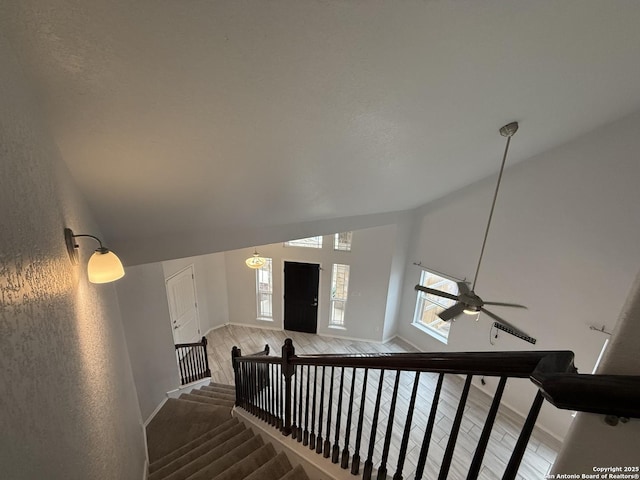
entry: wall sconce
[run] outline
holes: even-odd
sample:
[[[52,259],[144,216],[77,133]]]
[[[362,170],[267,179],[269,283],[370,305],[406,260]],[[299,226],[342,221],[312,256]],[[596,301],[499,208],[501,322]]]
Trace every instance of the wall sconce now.
[[[100,239],[92,235],[84,234],[75,235],[71,229],[65,228],[64,233],[67,250],[73,265],[77,265],[79,262],[77,249],[80,247],[75,242],[75,238],[80,237],[91,237],[99,243],[99,247],[90,258],[87,267],[88,280],[92,283],[107,283],[112,282],[121,278],[125,275],[124,269],[120,260],[117,256],[103,245]]]

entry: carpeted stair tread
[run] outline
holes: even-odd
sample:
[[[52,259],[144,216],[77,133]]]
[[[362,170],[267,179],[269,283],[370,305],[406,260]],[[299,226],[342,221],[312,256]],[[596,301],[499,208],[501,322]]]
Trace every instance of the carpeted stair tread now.
[[[215,392],[208,391],[197,389],[190,392],[192,394],[206,396],[210,398],[218,399],[227,402],[235,402],[235,396],[226,395]]]
[[[277,455],[274,448],[271,444],[266,444],[243,459],[218,475],[212,478],[212,480],[237,480],[242,479],[253,472]]]
[[[193,460],[167,476],[159,477],[163,480],[182,480],[194,478],[202,478],[194,476],[199,472],[207,469],[213,464],[215,464],[225,459],[224,466],[220,471],[232,464],[238,460],[237,456],[233,454],[238,448],[248,443],[252,444],[251,451],[253,451],[264,443],[248,429],[244,429],[240,434],[236,435],[217,447]],[[212,475],[204,478],[210,478],[218,473],[217,471]]]
[[[231,392],[235,393],[235,387],[232,385],[222,384],[214,382],[210,382],[209,385],[209,386],[219,388],[228,390]]]
[[[297,465],[294,469],[290,471],[280,478],[280,480],[309,480],[309,478],[301,465]]]
[[[215,399],[202,395],[193,394],[189,393],[185,393],[180,395],[180,399],[188,400],[188,401],[208,404],[217,406],[230,408],[234,406],[234,402],[226,400]]]
[[[222,455],[252,436],[250,431],[242,436],[240,435],[247,430],[244,425],[237,423],[214,437],[209,439],[153,472],[149,477],[149,480],[158,480],[166,477],[199,458],[208,454],[214,450],[218,454]],[[234,442],[228,442],[237,436]]]
[[[238,418],[232,418],[215,428],[205,433],[191,441],[185,444],[166,455],[149,465],[149,472],[152,473],[170,463],[180,457],[192,451],[201,445],[226,431],[239,423]]]
[[[235,401],[235,390],[231,391],[230,391],[226,389],[222,389],[217,387],[205,386],[207,385],[200,387],[198,390],[206,392],[209,392],[225,396],[230,398]]]
[[[252,473],[245,477],[244,480],[278,480],[287,473],[292,470],[292,467],[284,452],[281,452],[266,463],[264,464]]]
[[[187,480],[210,480],[220,474],[238,464],[242,463],[253,454],[264,446],[262,438],[258,436],[254,436],[232,450],[223,456],[219,456],[202,468],[187,478]]]
[[[230,409],[226,406],[216,405],[211,403],[187,401],[183,399],[169,398],[147,426],[146,431],[150,464],[176,449],[207,432],[212,430],[230,419]]]

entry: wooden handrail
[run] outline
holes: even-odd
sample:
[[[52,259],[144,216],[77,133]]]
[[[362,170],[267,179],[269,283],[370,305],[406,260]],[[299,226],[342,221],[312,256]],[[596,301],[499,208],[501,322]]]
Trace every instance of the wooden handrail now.
[[[403,372],[417,372],[405,422],[394,480],[401,480],[409,438],[412,434],[412,416],[421,372],[439,373],[438,382],[433,395],[429,420],[425,428],[416,469],[416,478],[422,478],[438,408],[440,392],[445,374],[462,374],[466,376],[465,386],[461,395],[438,478],[447,478],[473,375],[499,377],[500,381],[468,474],[467,479],[477,478],[506,383],[509,378],[528,378],[539,388],[503,474],[503,480],[515,480],[544,398],[558,408],[608,415],[605,420],[612,425],[626,418],[640,418],[640,376],[594,375],[578,374],[574,364],[574,354],[570,351],[521,351],[442,353],[401,353],[296,355],[291,339],[286,339],[280,356],[270,356],[268,344],[262,352],[244,356],[236,346],[231,350],[236,382],[236,404],[269,423],[299,442],[336,463],[340,461],[340,443],[343,447],[341,467],[347,469],[350,462],[349,435],[355,427],[355,450],[351,459],[351,474],[358,474],[360,470],[360,452],[368,371],[379,370],[375,377],[378,384],[368,450],[363,472],[363,480],[371,480],[374,464],[374,451],[384,378],[393,374],[395,381],[387,414],[385,433],[377,478],[386,478],[399,379]],[[357,375],[362,384],[359,405],[354,405]],[[347,410],[345,438],[341,438],[342,409]],[[350,389],[345,382],[345,369],[351,369]],[[358,410],[358,422],[352,427],[354,409]],[[340,387],[334,392],[334,383],[339,377]],[[347,403],[343,406],[343,395]]]
[[[545,398],[557,408],[571,410],[631,418],[640,418],[640,376],[609,375],[568,374],[535,374],[530,378],[538,387]]]
[[[576,370],[573,364],[574,353],[570,351],[536,351],[520,352],[507,351],[503,352],[423,353],[394,353],[338,355],[328,354],[293,356],[290,361],[293,365],[317,365],[395,370],[418,371],[426,371],[440,373],[455,373],[491,376],[504,376],[520,378],[528,378],[539,369],[546,371],[550,366],[554,367],[554,372],[572,372]]]

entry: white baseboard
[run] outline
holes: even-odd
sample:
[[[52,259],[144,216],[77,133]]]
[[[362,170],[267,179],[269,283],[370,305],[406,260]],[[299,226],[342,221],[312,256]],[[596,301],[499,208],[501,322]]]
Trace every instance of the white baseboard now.
[[[396,334],[387,341],[390,341],[396,338],[397,338],[406,343],[417,350],[419,352],[423,352],[423,350],[412,342],[410,341],[398,334]]]
[[[143,430],[145,433],[145,444],[146,442],[146,428],[155,416],[164,405],[167,401],[168,397],[163,399],[160,403],[149,416],[146,421],[145,421],[143,426]]]
[[[205,378],[185,385],[182,385],[179,387],[166,393],[167,398],[179,398],[180,395],[184,393],[190,393],[194,389],[198,388],[204,385],[208,385],[211,381],[210,376]]]
[[[284,452],[290,462],[294,467],[299,464],[304,468],[310,480],[353,480],[354,476],[351,474],[349,469],[342,469],[339,464],[334,464],[328,459],[310,450],[308,446],[304,446],[296,441],[292,440],[290,436],[286,437],[277,429],[258,419],[241,408],[234,407],[231,414],[236,417],[256,434],[261,436],[264,441],[272,444],[277,453]]]
[[[213,327],[206,331],[206,332],[202,335],[206,337],[208,334],[216,330],[224,327],[228,325],[226,324],[222,324]]]

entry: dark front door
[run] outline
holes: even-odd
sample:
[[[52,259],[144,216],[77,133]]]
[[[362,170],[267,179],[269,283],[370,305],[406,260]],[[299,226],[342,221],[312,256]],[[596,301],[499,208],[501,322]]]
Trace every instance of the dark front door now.
[[[291,262],[285,262],[284,271],[284,329],[309,333],[317,333],[317,326],[318,295],[319,275],[319,264],[314,264]]]

